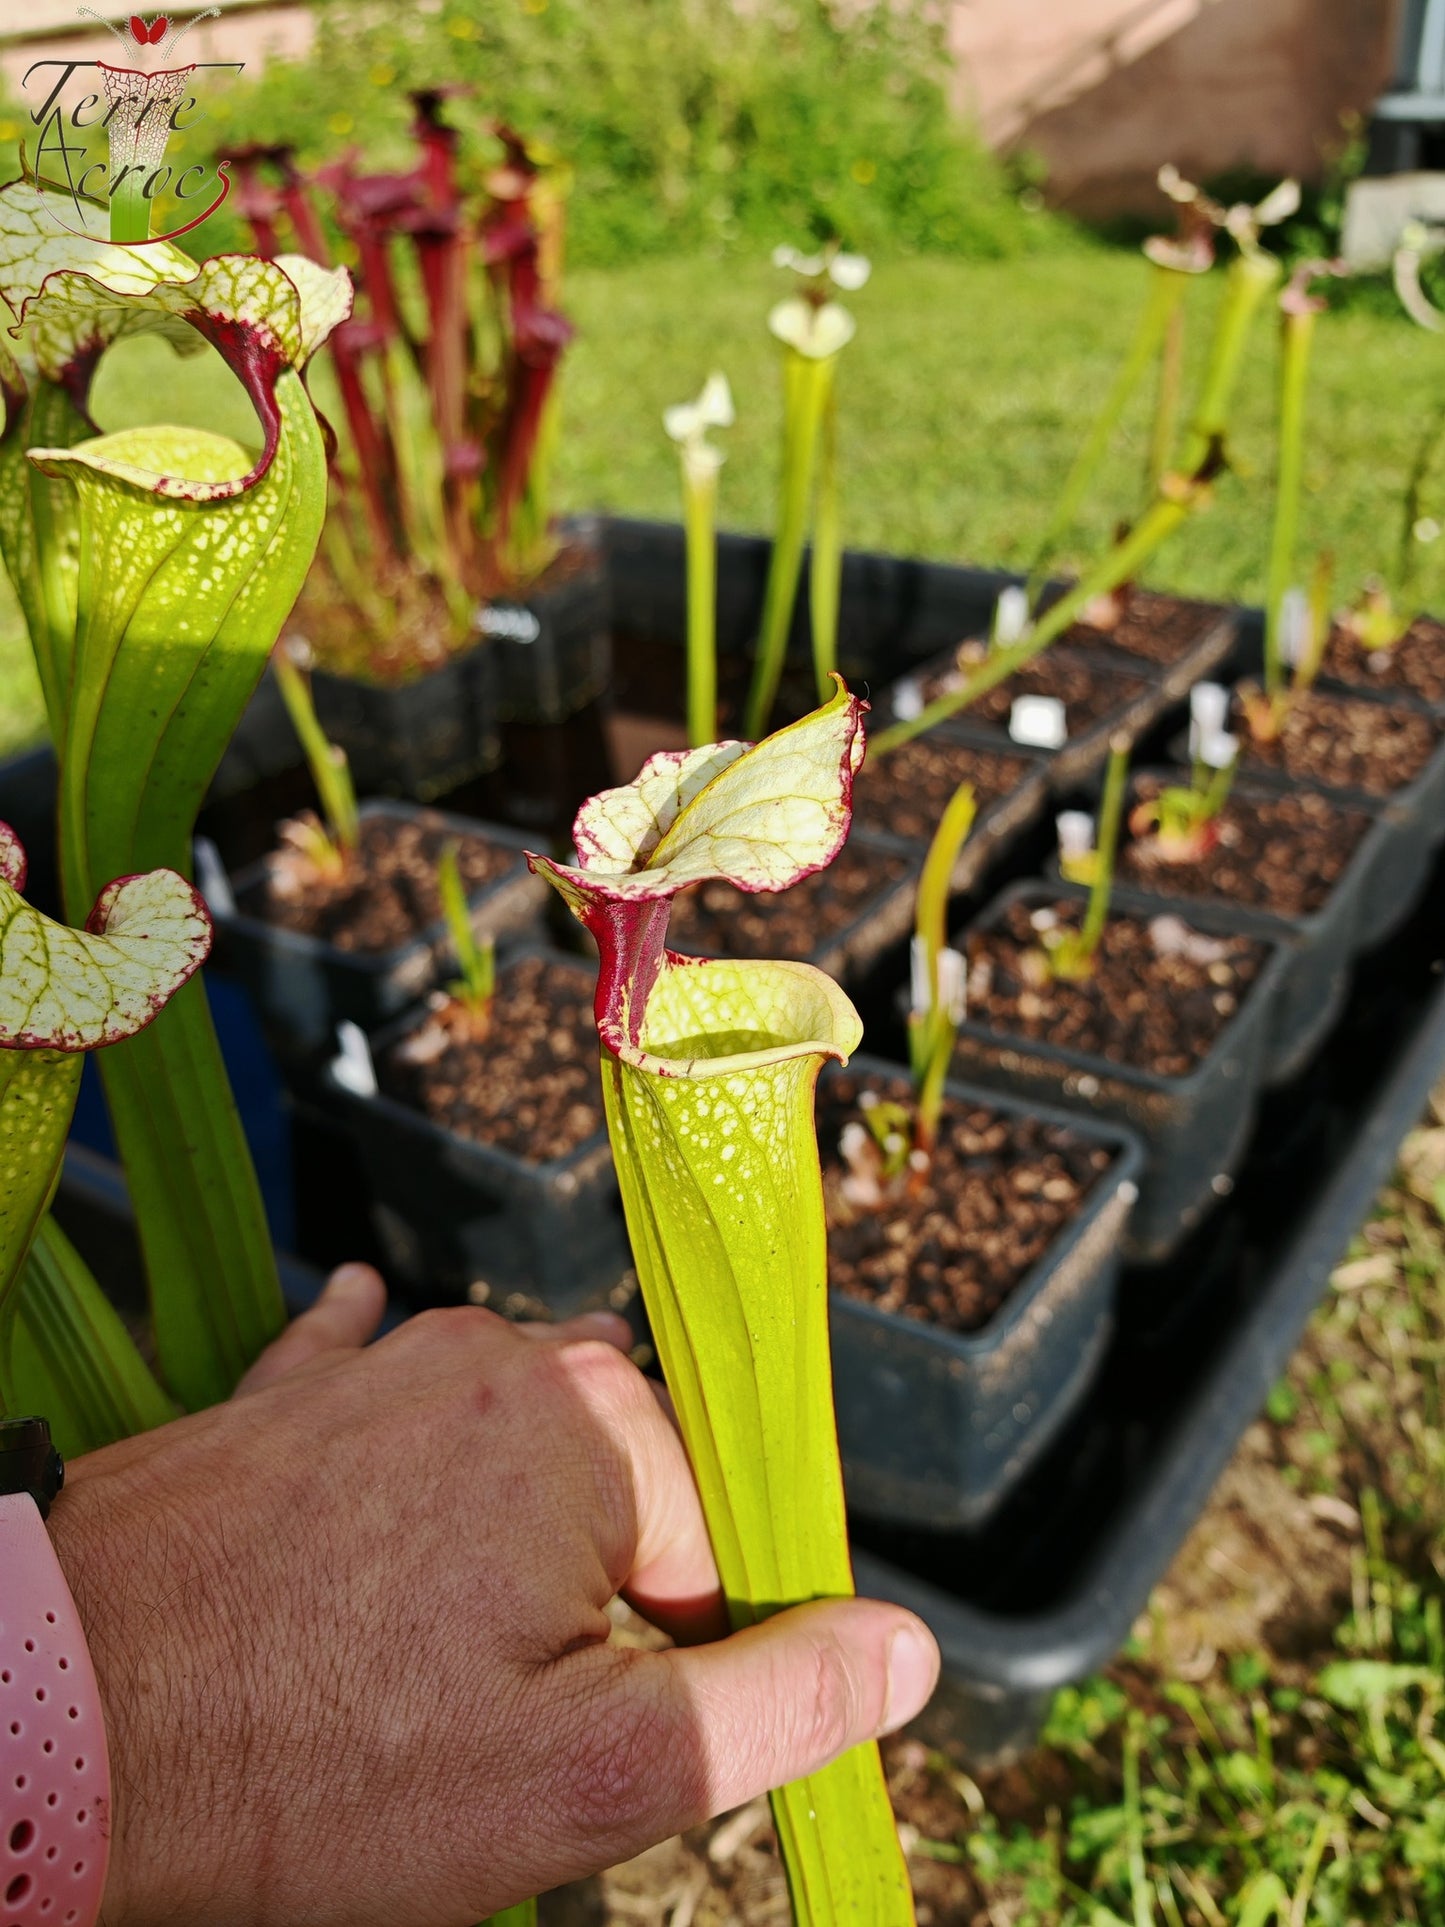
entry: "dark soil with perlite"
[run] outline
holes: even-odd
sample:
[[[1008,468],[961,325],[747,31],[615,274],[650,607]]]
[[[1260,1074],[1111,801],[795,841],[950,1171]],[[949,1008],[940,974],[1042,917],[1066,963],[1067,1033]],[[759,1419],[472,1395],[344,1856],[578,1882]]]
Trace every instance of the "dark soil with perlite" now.
[[[1242,768],[1264,768],[1301,780],[1382,797],[1408,785],[1425,768],[1440,740],[1441,726],[1422,711],[1404,706],[1332,694],[1315,689],[1290,706],[1277,740],[1263,744],[1254,740],[1241,713],[1235,724],[1240,737]]]
[[[832,1288],[847,1297],[959,1332],[974,1332],[986,1325],[1075,1216],[1112,1160],[1104,1147],[1086,1144],[1066,1128],[951,1100],[945,1102],[932,1164],[913,1191],[874,1210],[858,1210],[842,1193],[846,1170],[837,1148],[845,1124],[859,1119],[858,1096],[863,1087],[893,1101],[911,1101],[907,1081],[890,1085],[845,1074],[828,1079],[819,1091],[818,1119],[829,1230],[829,1275]]]
[[[907,876],[910,864],[900,855],[849,843],[832,864],[780,893],[746,893],[724,882],[706,882],[673,901],[668,940],[674,948],[705,955],[735,958],[804,958],[843,933],[863,912],[871,898]]]
[[[958,744],[931,732],[904,744],[883,757],[867,757],[856,781],[854,791],[855,821],[864,828],[886,832],[918,843],[930,841],[943,810],[960,783],[966,780],[974,785],[979,813],[1016,789],[1037,766],[1027,758]]]
[[[1050,979],[1041,964],[1045,932],[1054,927],[1077,928],[1085,907],[1073,900],[1052,907],[1011,904],[996,927],[969,935],[968,1021],[1017,1038],[1038,1040],[1164,1077],[1183,1077],[1202,1062],[1264,965],[1268,950],[1251,938],[1200,934],[1173,915],[1150,919],[1117,914],[1107,921],[1090,977],[1076,982]]]
[[[1081,655],[1053,647],[971,703],[959,718],[996,727],[1007,727],[1015,698],[1025,695],[1053,697],[1063,703],[1068,736],[1074,738],[1123,709],[1148,690],[1149,684],[1141,677],[1102,666]],[[923,693],[926,703],[962,684],[988,657],[987,645],[969,642],[958,650],[954,667],[923,679]]]
[[[426,1023],[393,1046],[377,1069],[383,1092],[461,1135],[538,1164],[567,1155],[604,1127],[591,996],[576,975],[532,956],[501,969],[487,1034],[478,1036],[466,1011],[456,1002],[438,995]]]
[[[1175,663],[1219,620],[1220,611],[1212,606],[1157,593],[1130,591],[1116,617],[1108,626],[1081,620],[1070,626],[1063,639],[1067,643],[1093,648],[1107,648],[1160,665]]]
[[[1186,861],[1167,861],[1158,854],[1154,837],[1132,838],[1119,853],[1120,881],[1173,897],[1216,899],[1290,918],[1305,917],[1321,909],[1373,821],[1361,811],[1344,808],[1319,791],[1299,790],[1272,796],[1235,791],[1214,823],[1217,840],[1205,853]],[[1165,786],[1161,779],[1144,775],[1132,787],[1133,802],[1153,800]]]
[[[1324,658],[1322,674],[1339,681],[1377,690],[1406,692],[1431,704],[1445,704],[1445,623],[1423,616],[1416,619],[1406,633],[1392,646],[1379,649],[1365,648],[1338,626],[1333,631]]]
[[[276,926],[321,939],[344,951],[370,954],[386,952],[418,936],[443,916],[436,880],[438,859],[455,832],[423,816],[413,821],[381,816],[362,818],[358,851],[339,877],[322,875],[300,852],[284,848],[270,855],[265,879],[243,893],[238,908]],[[495,881],[517,865],[517,852],[478,835],[458,837],[458,870],[467,893]]]

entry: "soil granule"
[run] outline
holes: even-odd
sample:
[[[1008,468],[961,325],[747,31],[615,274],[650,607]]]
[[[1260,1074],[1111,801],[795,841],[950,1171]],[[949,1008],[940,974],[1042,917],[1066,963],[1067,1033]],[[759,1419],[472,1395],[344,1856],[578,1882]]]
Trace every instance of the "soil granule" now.
[[[1007,729],[1014,699],[1025,694],[1056,698],[1064,704],[1067,735],[1072,740],[1122,712],[1151,687],[1146,679],[1079,652],[1053,647],[972,702],[957,719]],[[922,687],[925,703],[960,685],[988,656],[985,644],[964,644],[948,666],[922,672]]]
[[[883,758],[866,759],[854,787],[855,820],[861,827],[882,831],[915,842],[927,843],[935,832],[944,809],[960,783],[966,780],[974,785],[979,816],[1037,772],[1041,765],[1031,757],[962,745],[931,732],[899,746]]]
[[[1217,606],[1144,591],[1130,591],[1114,627],[1099,627],[1083,621],[1075,622],[1065,633],[1064,641],[1090,648],[1107,648],[1161,665],[1175,664],[1218,623],[1223,613]]]
[[[1421,615],[1392,648],[1366,649],[1338,626],[1332,631],[1322,667],[1322,674],[1341,682],[1373,690],[1407,692],[1432,705],[1445,705],[1445,623]]]
[[[1164,1077],[1184,1077],[1202,1061],[1265,963],[1266,946],[1246,937],[1209,937],[1190,932],[1191,948],[1161,950],[1150,930],[1155,920],[1119,914],[1108,919],[1090,977],[1081,981],[1039,980],[1034,958],[1043,946],[1041,916],[1077,929],[1085,908],[1080,902],[1064,900],[1053,906],[1010,905],[997,926],[969,934],[969,1021],[1010,1037],[1037,1040]]]
[[[780,893],[746,893],[723,881],[706,881],[673,901],[668,938],[671,948],[693,954],[716,957],[805,959],[851,926],[872,899],[908,876],[910,865],[904,856],[849,843],[831,864]]]
[[[520,859],[516,848],[496,844],[481,834],[459,834],[435,817],[422,812],[418,817],[362,816],[357,856],[338,879],[321,876],[300,854],[284,848],[268,857],[266,879],[240,893],[239,908],[273,925],[328,942],[340,950],[365,954],[385,953],[417,937],[443,916],[436,880],[437,862],[447,842],[457,841],[459,875],[468,894],[516,869]]]
[[[819,1137],[828,1215],[830,1285],[843,1295],[960,1333],[984,1327],[1075,1215],[1112,1158],[1106,1147],[1086,1143],[1067,1128],[946,1099],[932,1163],[917,1192],[874,1211],[860,1212],[843,1197],[840,1187],[845,1170],[837,1149],[843,1124],[861,1117],[856,1101],[861,1087],[902,1103],[912,1101],[908,1080],[882,1081],[843,1074],[827,1079],[818,1094]]]
[[[500,969],[488,1034],[478,1039],[462,1006],[438,995],[424,1024],[391,1048],[378,1067],[383,1092],[460,1135],[537,1164],[566,1156],[604,1128],[591,989],[585,978],[538,957],[524,957]]]
[[[1120,880],[1167,896],[1225,901],[1292,919],[1311,915],[1325,904],[1372,822],[1362,811],[1345,809],[1319,791],[1298,790],[1277,795],[1233,789],[1215,824],[1219,841],[1201,855],[1187,861],[1166,861],[1154,853],[1152,837],[1127,841],[1120,853]],[[1164,778],[1145,774],[1133,785],[1132,801],[1151,800],[1166,786]]]
[[[1297,780],[1316,782],[1328,788],[1351,789],[1382,797],[1408,785],[1424,769],[1440,740],[1441,726],[1421,710],[1313,689],[1290,706],[1278,739],[1265,744],[1254,741],[1237,703],[1235,726],[1240,737],[1242,765],[1274,770]]]

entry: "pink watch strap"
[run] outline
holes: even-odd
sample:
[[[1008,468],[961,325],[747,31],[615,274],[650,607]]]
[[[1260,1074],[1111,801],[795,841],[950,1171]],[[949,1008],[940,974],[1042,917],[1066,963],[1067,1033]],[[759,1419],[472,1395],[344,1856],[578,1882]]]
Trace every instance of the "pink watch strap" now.
[[[37,1505],[27,1493],[0,1496],[0,1927],[93,1927],[99,1915],[108,1864],[111,1808],[109,1767],[99,1691],[79,1617]]]

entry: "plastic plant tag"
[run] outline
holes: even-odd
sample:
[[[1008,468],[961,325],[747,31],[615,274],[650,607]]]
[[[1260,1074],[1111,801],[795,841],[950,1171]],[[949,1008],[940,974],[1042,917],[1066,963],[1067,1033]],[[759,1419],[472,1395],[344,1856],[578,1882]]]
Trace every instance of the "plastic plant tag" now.
[[[1057,698],[1035,695],[1023,695],[1014,699],[1010,712],[1009,735],[1016,743],[1048,750],[1062,748],[1068,738],[1065,705]]]
[[[824,1211],[811,1099],[822,1063],[854,1051],[863,1031],[851,1004],[832,979],[804,964],[685,960],[664,948],[670,898],[689,883],[713,877],[748,891],[780,891],[833,860],[849,831],[853,777],[863,754],[862,706],[838,680],[836,696],[816,712],[754,747],[732,742],[652,757],[633,783],[584,804],[574,828],[578,865],[529,856],[596,938],[601,958],[596,1002],[605,1105],[632,1248],[661,1361],[696,1477],[731,1617],[739,1628],[799,1601],[853,1591],[831,1394]],[[914,1914],[877,1748],[869,1744],[771,1798],[796,1919],[813,1927],[903,1927]]]
[[[1074,863],[1092,856],[1094,848],[1095,821],[1092,813],[1076,810],[1066,810],[1056,815],[1056,827],[1061,859],[1066,863]]]
[[[954,1026],[962,1022],[966,1013],[966,961],[961,952],[945,947],[937,953],[938,1006]],[[927,946],[916,934],[910,941],[910,1009],[916,1017],[928,1014],[934,1007]]]
[[[213,917],[234,915],[236,905],[229,875],[216,844],[209,837],[197,836],[193,841],[195,872],[197,886]]]
[[[1285,591],[1280,603],[1279,614],[1279,644],[1281,660],[1292,668],[1298,666],[1308,650],[1312,632],[1312,620],[1309,596],[1303,589],[1293,585]]]
[[[1190,693],[1190,719],[1188,737],[1188,750],[1191,760],[1197,758],[1201,742],[1226,730],[1231,700],[1230,691],[1223,685],[1212,682],[1201,682],[1193,686]]]
[[[991,637],[991,646],[1005,646],[1019,641],[1027,630],[1029,616],[1029,599],[1027,591],[1021,584],[1011,584],[1001,590],[996,602]]]
[[[377,1096],[378,1087],[370,1045],[364,1031],[352,1021],[343,1019],[336,1026],[338,1053],[331,1065],[332,1075],[341,1087],[354,1095],[365,1098]]]
[[[1216,730],[1205,734],[1201,733],[1195,752],[1197,759],[1212,770],[1221,771],[1232,767],[1238,756],[1238,738],[1226,730]]]
[[[924,702],[923,685],[917,677],[907,677],[896,683],[892,696],[891,705],[894,716],[900,720],[912,720],[922,713]]]

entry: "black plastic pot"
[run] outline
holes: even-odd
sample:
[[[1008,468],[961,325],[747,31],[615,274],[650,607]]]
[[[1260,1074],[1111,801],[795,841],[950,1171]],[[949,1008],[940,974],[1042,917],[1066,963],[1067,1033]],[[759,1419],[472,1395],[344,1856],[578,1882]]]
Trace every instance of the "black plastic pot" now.
[[[415,1003],[433,985],[451,953],[445,922],[440,919],[408,942],[380,954],[344,950],[317,937],[284,929],[253,913],[267,873],[264,860],[234,878],[235,909],[216,912],[216,963],[245,985],[276,1048],[285,1056],[307,1056],[333,1047],[336,1024],[344,1018],[369,1029],[383,1023]],[[376,801],[362,805],[362,818],[424,819],[459,837],[479,837],[516,853],[504,876],[469,896],[472,924],[478,935],[499,938],[525,930],[535,920],[549,893],[545,885],[528,871],[523,854],[526,837],[501,827],[419,809],[416,805]]]
[[[364,794],[385,794],[427,803],[496,767],[501,757],[498,668],[495,652],[482,641],[410,681],[394,684],[370,682],[317,668],[312,674],[312,691],[318,717],[329,739],[346,751],[357,789]]]
[[[1111,739],[1121,734],[1134,744],[1179,700],[1170,681],[1144,675],[1142,666],[1116,653],[1055,646],[1050,652],[1052,659],[1078,662],[1106,684],[1112,681],[1120,685],[1119,701],[1099,720],[1069,737],[1059,749],[1046,752],[1049,785],[1057,794],[1087,780],[1107,760]],[[1005,725],[993,724],[964,711],[947,722],[961,740],[1004,751],[1017,749]],[[952,652],[922,666],[916,674],[923,678],[951,667]],[[880,719],[885,724],[893,715],[893,688],[879,698]],[[1131,682],[1140,686],[1130,691]]]
[[[320,1080],[323,1105],[352,1133],[366,1171],[370,1211],[389,1275],[418,1302],[457,1302],[470,1298],[512,1311],[531,1310],[559,1317],[606,1302],[632,1263],[605,1127],[567,1156],[539,1164],[455,1133],[385,1094],[362,1098],[347,1089],[328,1070]],[[536,955],[576,978],[580,997],[590,1004],[596,981],[596,964],[531,943],[513,952],[501,970]],[[386,1026],[371,1041],[376,1062],[422,1020],[415,1011]]]
[[[849,1504],[857,1513],[939,1530],[980,1524],[1002,1502],[1065,1422],[1096,1372],[1112,1328],[1121,1232],[1134,1198],[1143,1152],[1131,1133],[950,1081],[948,1093],[964,1103],[1056,1124],[1111,1151],[1112,1161],[1066,1233],[1033,1268],[983,1331],[963,1335],[832,1293],[830,1319],[836,1408]],[[897,1065],[860,1055],[851,1061],[850,1074],[890,1087],[902,1081]]]
[[[1156,882],[1130,877],[1128,895],[1153,902],[1159,914],[1176,914],[1189,922],[1200,906],[1211,906],[1229,917],[1231,930],[1280,944],[1287,955],[1267,1027],[1265,1083],[1275,1085],[1292,1081],[1312,1058],[1339,1015],[1349,989],[1351,964],[1357,952],[1379,939],[1364,921],[1363,911],[1375,869],[1394,838],[1394,827],[1382,817],[1379,805],[1366,799],[1346,805],[1372,820],[1323,906],[1306,916],[1286,917],[1211,895],[1169,891],[1166,885],[1187,879],[1187,865],[1160,867]],[[1255,782],[1239,781],[1230,792],[1239,797],[1278,795],[1278,791]],[[1164,781],[1177,780],[1178,771],[1160,768],[1135,773]],[[1050,875],[1057,875],[1057,858],[1050,865]]]
[[[927,733],[927,741],[936,748],[952,748],[959,752],[958,781],[964,781],[968,773],[966,751],[981,749],[1008,755],[1029,765],[1029,773],[1009,792],[982,806],[956,859],[950,882],[950,894],[958,895],[975,889],[984,876],[1002,860],[1024,834],[1042,819],[1049,796],[1050,758],[1046,752],[990,738],[986,740],[947,723]],[[867,836],[881,847],[910,851],[920,865],[929,839],[905,837],[870,824],[854,833]],[[905,775],[911,745],[904,744],[890,754]],[[859,790],[860,797],[868,780],[866,760]]]
[[[1368,808],[1391,828],[1391,834],[1381,837],[1363,892],[1361,922],[1366,944],[1377,945],[1389,939],[1411,915],[1424,886],[1434,850],[1445,836],[1445,736],[1443,732],[1429,761],[1413,781],[1383,798],[1361,791],[1313,783],[1307,785],[1351,808]],[[1241,743],[1240,775],[1277,791],[1298,786],[1287,775],[1249,760],[1247,740]],[[1170,742],[1167,753],[1180,765],[1188,762],[1187,739],[1181,735]],[[1384,698],[1348,688],[1329,692],[1370,702],[1384,702]],[[1417,714],[1422,712],[1422,705],[1408,703],[1403,706]]]
[[[1182,1298],[1205,1266],[1215,1281],[1212,1317],[1191,1316],[1172,1342],[1162,1333],[1146,1365],[1124,1331],[1128,1291],[1120,1298],[1120,1334],[1080,1412],[983,1532],[933,1536],[859,1521],[853,1545],[859,1591],[905,1604],[927,1619],[943,1648],[944,1682],[924,1721],[928,1739],[962,1744],[975,1762],[1008,1757],[1033,1743],[1055,1689],[1100,1671],[1127,1640],[1247,1428],[1262,1410],[1346,1246],[1394,1166],[1399,1142],[1420,1117],[1445,1063],[1445,866],[1438,865],[1421,908],[1390,954],[1372,958],[1328,1047],[1330,1087],[1311,1108],[1306,1136],[1283,1167],[1272,1159],[1255,1174],[1257,1152],[1275,1145],[1289,1097],[1266,1102],[1237,1188],[1203,1235],[1166,1270],[1138,1278],[1138,1295]]]
[[[848,851],[869,857],[903,859],[908,865],[907,872],[893,881],[884,880],[851,921],[824,938],[805,954],[790,956],[788,960],[809,963],[841,982],[859,981],[884,952],[907,935],[913,922],[918,875],[917,853],[908,845],[855,829],[849,838]],[[725,944],[710,947],[674,930],[669,935],[669,946],[681,955],[731,955]],[[783,958],[789,954],[781,946],[771,953]]]
[[[495,659],[501,719],[526,724],[560,724],[600,696],[607,687],[611,665],[611,618],[607,571],[600,526],[596,518],[578,518],[564,525],[559,553],[540,582],[523,596],[494,598],[479,609],[476,626]]]
[[[1122,1248],[1129,1263],[1160,1263],[1170,1255],[1229,1186],[1245,1147],[1265,1069],[1274,1001],[1291,957],[1286,946],[1264,938],[1271,955],[1205,1059],[1187,1077],[1167,1078],[1058,1045],[999,1032],[966,1018],[959,1030],[955,1061],[960,1073],[983,1086],[1080,1115],[1129,1126],[1146,1145],[1138,1199]],[[1023,882],[996,897],[972,927],[988,930],[1017,902],[1038,906],[1069,899],[1084,901],[1088,893],[1070,884]],[[1186,921],[1204,933],[1237,934],[1234,916],[1208,904],[1190,905]],[[1116,889],[1113,900],[1117,911],[1147,916],[1158,912],[1158,901]]]

